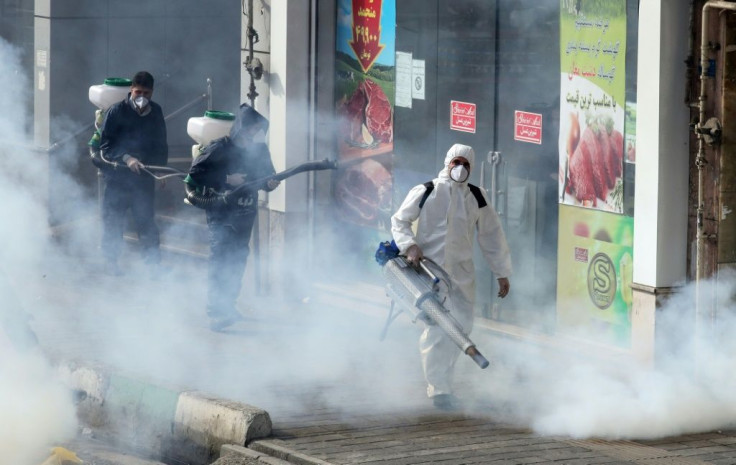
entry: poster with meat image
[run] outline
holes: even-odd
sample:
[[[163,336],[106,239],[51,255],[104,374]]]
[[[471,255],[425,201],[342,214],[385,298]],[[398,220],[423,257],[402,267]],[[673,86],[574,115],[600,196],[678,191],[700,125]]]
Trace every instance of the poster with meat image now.
[[[388,151],[392,150],[393,134],[393,110],[392,105],[382,88],[377,82],[369,77],[364,77],[346,100],[344,94],[339,101],[337,111],[341,128],[339,136],[341,145],[341,153],[365,153],[369,151]]]
[[[395,77],[395,0],[338,0],[338,25],[336,46],[335,79],[336,105],[335,112],[337,124],[336,131],[338,157],[343,167],[336,173],[334,187],[334,200],[343,220],[361,225],[380,228],[385,227],[391,213],[392,184],[393,120]]]
[[[593,3],[581,3],[580,9],[561,9],[561,77],[559,155],[559,197],[560,203],[619,213],[623,213],[623,180],[625,101],[625,49],[626,29],[625,0],[604,0]]]

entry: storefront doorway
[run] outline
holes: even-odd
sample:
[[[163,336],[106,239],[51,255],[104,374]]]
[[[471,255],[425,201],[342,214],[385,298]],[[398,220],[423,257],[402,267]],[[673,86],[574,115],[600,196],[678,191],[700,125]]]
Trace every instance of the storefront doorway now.
[[[548,332],[554,332],[557,264],[559,85],[559,2],[540,2],[536,0],[402,0],[396,2],[397,101],[394,112],[394,204],[398,205],[410,187],[436,177],[451,144],[460,143],[472,146],[477,154],[471,182],[486,188],[504,222],[514,261],[511,295],[502,301],[496,298],[497,287],[494,278],[481,256],[477,257],[477,314],[491,320]],[[410,83],[416,87],[408,103],[399,101],[401,64],[398,60],[403,53],[423,81]],[[519,112],[535,121],[533,134],[520,137],[516,124]]]

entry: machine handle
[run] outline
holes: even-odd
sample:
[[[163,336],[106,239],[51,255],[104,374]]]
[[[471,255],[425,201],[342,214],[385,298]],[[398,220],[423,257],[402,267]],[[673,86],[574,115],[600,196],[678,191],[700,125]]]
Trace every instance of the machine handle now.
[[[438,284],[440,281],[440,279],[425,265],[425,261],[426,260],[422,259],[419,264],[422,271],[429,276],[432,281],[433,286]]]

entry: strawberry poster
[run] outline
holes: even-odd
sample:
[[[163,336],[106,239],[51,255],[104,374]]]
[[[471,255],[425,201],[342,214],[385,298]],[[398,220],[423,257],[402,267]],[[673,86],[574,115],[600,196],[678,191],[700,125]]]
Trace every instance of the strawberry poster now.
[[[626,0],[602,0],[582,2],[569,0],[561,0],[560,33],[561,75],[559,155],[559,195],[560,203],[618,213],[623,213],[623,185],[625,93],[626,7]]]
[[[335,203],[343,219],[354,224],[385,229],[390,219],[392,194],[393,113],[395,92],[395,0],[338,0],[335,76],[337,126],[336,131],[338,156],[342,167],[336,175],[334,190]]]

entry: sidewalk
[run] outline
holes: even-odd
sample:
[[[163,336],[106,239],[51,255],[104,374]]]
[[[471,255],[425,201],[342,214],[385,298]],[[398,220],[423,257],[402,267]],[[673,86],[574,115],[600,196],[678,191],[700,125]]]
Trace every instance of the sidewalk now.
[[[537,432],[531,412],[524,413],[513,394],[498,392],[513,378],[521,390],[536,378],[513,370],[503,355],[519,347],[504,347],[478,333],[476,341],[492,362],[492,368],[481,370],[463,356],[458,363],[458,393],[466,402],[464,412],[449,414],[436,411],[426,399],[416,349],[417,327],[401,316],[392,326],[385,341],[377,340],[385,320],[385,297],[380,286],[338,280],[317,280],[301,287],[309,295],[253,298],[243,309],[247,319],[223,333],[210,332],[204,312],[204,287],[201,264],[178,267],[164,280],[150,281],[132,257],[127,277],[113,278],[96,274],[97,265],[93,259],[61,263],[61,258],[49,263],[42,276],[17,276],[25,281],[23,304],[34,317],[32,324],[43,348],[53,359],[99,361],[115,372],[143,380],[151,386],[174,386],[209,393],[225,402],[236,401],[267,411],[272,423],[271,436],[249,442],[248,449],[296,464],[407,464],[430,463],[453,464],[489,463],[500,464],[557,463],[562,464],[736,464],[736,429],[672,436],[655,440],[604,440]],[[691,412],[693,428],[698,426],[698,410]],[[651,419],[642,411],[639,420],[645,426]],[[624,420],[612,414],[610,424]],[[541,400],[528,399],[533,406]]]

